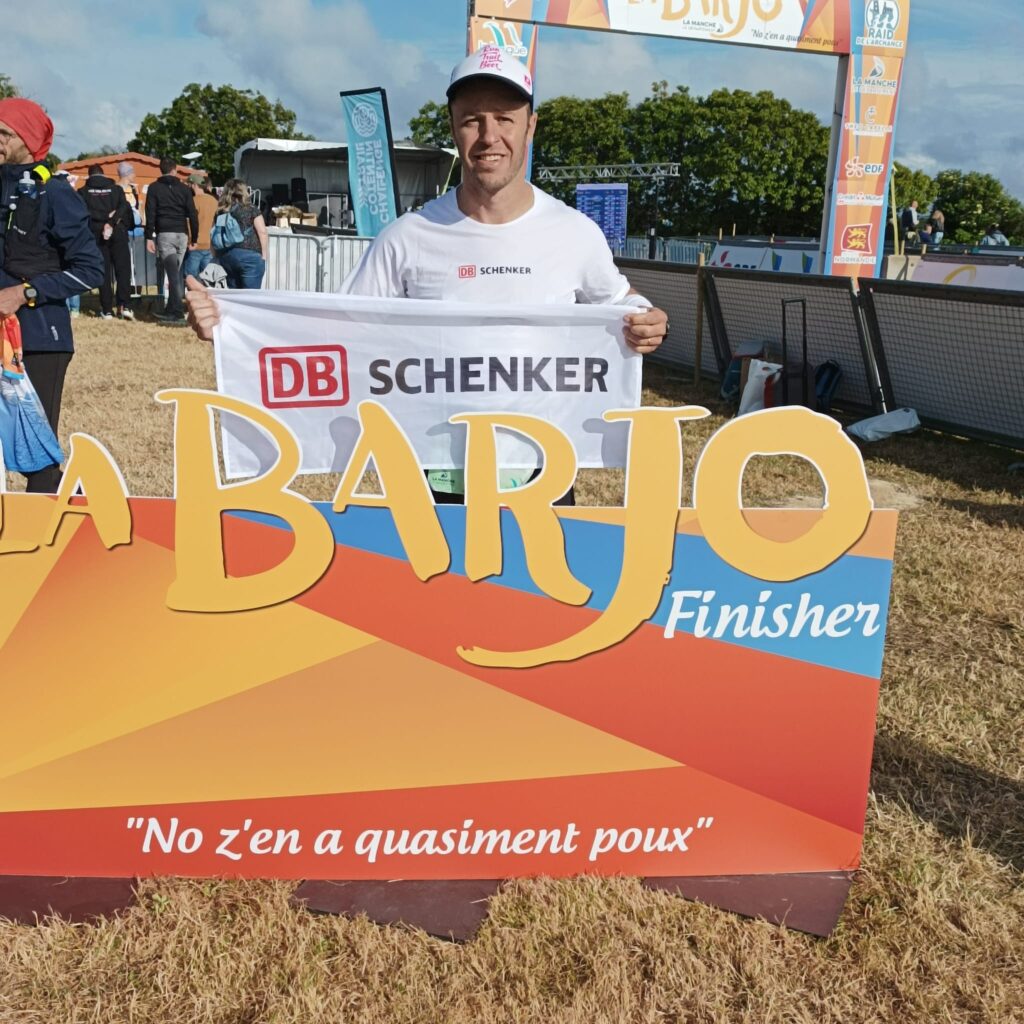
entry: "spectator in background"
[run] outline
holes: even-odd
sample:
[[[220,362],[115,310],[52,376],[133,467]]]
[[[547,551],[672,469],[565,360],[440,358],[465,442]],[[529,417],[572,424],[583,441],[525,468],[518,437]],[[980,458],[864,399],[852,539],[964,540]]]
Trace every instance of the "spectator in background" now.
[[[213,258],[211,239],[211,232],[218,207],[217,199],[210,191],[206,175],[195,173],[188,177],[188,183],[192,191],[198,218],[198,235],[195,241],[190,245],[182,266],[182,278],[192,275],[197,278]]]
[[[198,237],[198,218],[192,191],[176,174],[177,162],[164,157],[160,162],[161,177],[149,186],[146,199],[145,228],[148,251],[155,255],[166,276],[168,297],[164,312],[158,319],[173,323],[184,323],[182,264],[190,242],[195,242]]]
[[[918,200],[912,200],[909,206],[905,207],[902,214],[901,223],[901,227],[904,237],[904,241],[914,245],[918,240],[918,227],[919,221],[918,204]]]
[[[945,233],[945,222],[944,213],[939,209],[933,208],[931,215],[933,244],[936,246],[940,246]]]
[[[0,221],[0,316],[17,315],[21,329],[26,370],[52,427],[57,433],[64,380],[74,349],[67,298],[101,284],[104,264],[90,228],[88,212],[79,197],[63,177],[49,178],[49,172],[39,162],[47,156],[53,137],[53,125],[43,109],[29,100],[16,97],[0,100],[0,189],[5,197],[16,195],[16,182],[27,173],[35,183],[35,195],[23,195],[14,200],[14,207]],[[56,491],[61,477],[60,466],[55,464],[27,475],[27,491],[49,493]],[[24,233],[10,229],[24,221]]]
[[[265,273],[269,239],[263,215],[251,202],[251,193],[247,184],[241,179],[229,179],[225,184],[218,203],[218,213],[226,212],[237,220],[242,230],[244,240],[230,248],[216,251],[217,262],[222,266],[227,274],[229,288],[259,289]]]
[[[929,221],[924,224],[918,231],[918,238],[921,245],[934,245],[933,224]]]
[[[993,223],[989,227],[985,235],[981,240],[980,244],[984,246],[1009,246],[1009,240],[1001,231],[998,223]]]
[[[103,174],[101,165],[93,164],[89,169],[89,177],[79,192],[89,212],[90,225],[104,261],[104,278],[100,286],[101,318],[113,319],[114,290],[111,279],[116,279],[116,297],[119,317],[132,321],[134,315],[129,304],[131,297],[131,263],[128,232],[134,227],[133,213],[119,184]]]
[[[124,161],[118,164],[118,181],[125,195],[126,200],[133,213],[133,228],[128,232],[131,240],[144,234],[144,198],[135,180],[135,171],[133,166],[130,162]],[[141,290],[138,284],[134,242],[130,241],[129,250],[131,265],[131,282],[133,294],[140,294]]]

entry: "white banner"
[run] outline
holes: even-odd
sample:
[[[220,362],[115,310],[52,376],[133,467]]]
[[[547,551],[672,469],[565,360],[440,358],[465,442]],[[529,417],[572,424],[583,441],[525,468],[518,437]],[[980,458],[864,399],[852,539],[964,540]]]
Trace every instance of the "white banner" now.
[[[1024,291],[1024,268],[1015,265],[967,264],[921,261],[911,275],[914,283],[931,283],[1015,291]]]
[[[359,436],[358,405],[367,398],[382,403],[403,427],[425,468],[461,468],[464,462],[465,426],[448,424],[449,416],[466,412],[511,412],[544,418],[565,432],[575,445],[580,467],[624,466],[628,440],[627,424],[603,422],[602,413],[609,409],[639,407],[642,359],[623,340],[623,319],[633,307],[589,305],[506,307],[407,299],[382,299],[322,294],[238,290],[216,293],[223,319],[214,333],[218,390],[267,409],[290,427],[302,443],[302,473],[342,472]],[[222,416],[225,465],[229,477],[251,476],[266,470],[276,458],[276,450],[260,429],[228,414]],[[498,439],[499,463],[506,468],[533,468],[539,464],[536,446],[518,435],[500,431]]]

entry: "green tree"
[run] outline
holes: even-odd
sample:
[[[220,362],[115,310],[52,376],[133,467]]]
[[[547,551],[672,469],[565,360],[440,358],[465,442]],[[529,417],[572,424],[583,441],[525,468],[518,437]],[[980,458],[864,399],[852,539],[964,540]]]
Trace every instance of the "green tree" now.
[[[4,99],[19,96],[18,90],[8,75],[0,72],[0,99]]]
[[[990,174],[949,169],[940,172],[936,177],[936,193],[935,204],[945,215],[947,237],[952,241],[967,244],[977,244],[991,223],[999,223],[1012,242],[1024,242],[1024,207],[1019,200],[1009,194],[1001,183]]]
[[[686,87],[681,86],[670,92],[666,81],[652,84],[652,94],[638,103],[629,114],[628,128],[631,154],[638,163],[680,163],[680,177],[641,180],[630,182],[630,219],[634,233],[642,233],[656,225],[660,233],[689,233],[698,229],[690,220],[694,209],[696,178],[695,153],[704,130],[699,104]]]
[[[420,145],[428,145],[449,148],[454,147],[448,109],[447,105],[428,101],[408,123],[413,141]]]
[[[914,200],[918,201],[922,217],[929,210],[936,196],[937,188],[935,180],[923,171],[914,170],[896,160],[893,165],[893,177],[897,210],[902,210]]]
[[[261,94],[252,90],[240,90],[228,85],[218,86],[190,83],[172,103],[158,114],[146,114],[134,138],[128,144],[130,149],[160,157],[167,156],[180,161],[185,152],[198,151],[202,154],[198,162],[217,182],[233,176],[234,151],[245,142],[257,137],[305,139],[310,137],[295,130],[296,114],[278,101],[272,103]]]
[[[740,233],[814,235],[820,230],[826,176],[829,130],[811,113],[794,109],[790,103],[765,90],[757,93],[719,89],[700,101],[702,125],[692,148],[696,183],[695,226],[703,226],[704,231],[735,226]]]

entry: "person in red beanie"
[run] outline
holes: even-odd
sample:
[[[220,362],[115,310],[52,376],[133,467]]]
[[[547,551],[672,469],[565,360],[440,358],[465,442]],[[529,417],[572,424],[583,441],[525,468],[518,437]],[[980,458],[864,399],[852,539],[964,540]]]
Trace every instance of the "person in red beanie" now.
[[[16,315],[20,323],[27,373],[39,396],[51,426],[57,433],[64,378],[74,350],[70,318],[65,299],[98,286],[103,278],[104,262],[93,236],[86,207],[65,179],[53,178],[40,162],[46,157],[53,139],[53,124],[43,109],[31,100],[15,97],[0,100],[0,202],[7,213],[0,221],[0,317]],[[60,465],[53,465],[27,476],[27,489],[32,492],[55,493],[60,481]]]

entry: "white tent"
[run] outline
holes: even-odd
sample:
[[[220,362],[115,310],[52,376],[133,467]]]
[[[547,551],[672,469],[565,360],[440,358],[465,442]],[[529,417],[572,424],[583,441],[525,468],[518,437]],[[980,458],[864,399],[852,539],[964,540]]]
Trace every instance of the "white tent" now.
[[[235,175],[260,191],[265,198],[270,197],[275,183],[290,188],[292,178],[304,178],[312,209],[330,196],[336,201],[330,204],[333,211],[339,197],[348,194],[348,148],[345,142],[257,138],[242,145],[234,154]],[[457,155],[455,150],[419,145],[409,140],[398,140],[394,145],[399,191],[403,209],[426,202],[444,190]]]

